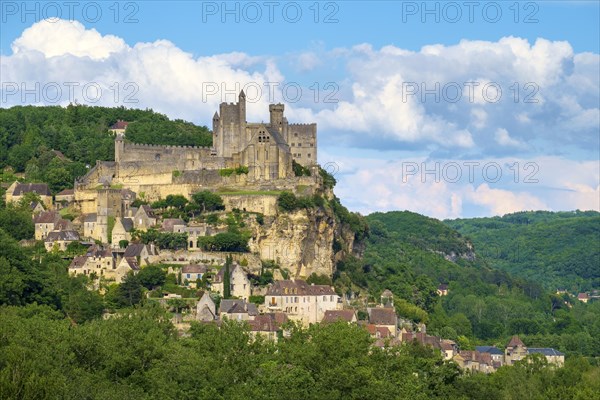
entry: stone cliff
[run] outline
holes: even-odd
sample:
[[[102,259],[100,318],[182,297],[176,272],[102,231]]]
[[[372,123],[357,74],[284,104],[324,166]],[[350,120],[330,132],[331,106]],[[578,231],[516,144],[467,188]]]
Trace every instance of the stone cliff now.
[[[354,233],[348,225],[340,222],[329,206],[315,208],[303,209],[289,213],[279,213],[273,217],[266,218],[262,226],[254,221],[250,226],[254,235],[248,244],[252,253],[258,253],[263,260],[273,260],[280,266],[281,270],[288,271],[290,277],[299,278],[306,278],[314,273],[331,277],[334,271],[335,262],[345,254],[350,253],[361,256],[362,241],[356,241]]]

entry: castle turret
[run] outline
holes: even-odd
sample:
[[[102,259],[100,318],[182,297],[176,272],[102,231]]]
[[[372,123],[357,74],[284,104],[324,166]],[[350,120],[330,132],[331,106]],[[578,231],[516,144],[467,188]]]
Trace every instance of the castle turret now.
[[[124,139],[123,134],[118,134],[116,135],[115,142],[115,153],[114,157],[116,163],[119,163],[122,157],[124,149]]]
[[[271,127],[276,128],[282,133],[283,126],[284,116],[283,118],[284,110],[284,105],[280,103],[278,104],[273,104],[269,105],[270,117],[270,123]]]

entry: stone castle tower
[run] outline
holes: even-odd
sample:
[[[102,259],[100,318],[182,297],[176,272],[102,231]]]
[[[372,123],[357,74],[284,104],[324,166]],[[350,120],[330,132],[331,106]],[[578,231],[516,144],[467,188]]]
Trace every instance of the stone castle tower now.
[[[291,159],[305,166],[310,166],[317,163],[317,139],[316,124],[289,124],[284,114],[284,104],[269,104],[270,120],[268,124],[260,123],[247,123],[246,118],[246,94],[241,90],[238,103],[221,103],[219,110],[213,117],[213,144],[217,156],[226,158],[239,156],[240,164],[258,167],[262,169],[258,174],[267,179],[288,176],[287,168],[291,168]],[[281,163],[290,165],[277,165]]]

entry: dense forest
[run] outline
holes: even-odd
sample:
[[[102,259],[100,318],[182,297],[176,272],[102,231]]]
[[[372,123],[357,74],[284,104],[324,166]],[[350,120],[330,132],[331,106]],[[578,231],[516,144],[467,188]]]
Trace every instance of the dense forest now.
[[[314,325],[307,329],[290,327],[291,337],[274,343],[249,339],[247,328],[234,322],[223,324],[220,329],[213,325],[193,324],[189,337],[178,337],[163,310],[150,306],[124,310],[105,320],[100,319],[83,324],[74,324],[49,307],[32,305],[24,307],[0,307],[0,399],[129,399],[208,399],[295,399],[299,400],[376,399],[480,399],[484,400],[527,399],[551,400],[568,399],[594,400],[600,390],[600,370],[581,357],[570,357],[561,369],[548,368],[544,357],[519,362],[515,367],[503,367],[493,374],[463,374],[454,363],[442,361],[440,354],[429,348],[411,345],[387,349],[372,348],[369,334],[360,327],[343,323]]]
[[[140,110],[123,108],[92,107],[81,105],[71,105],[67,107],[53,106],[40,107],[30,106],[20,106],[7,109],[0,108],[0,171],[10,166],[13,173],[24,173],[24,181],[48,183],[54,194],[65,188],[72,188],[76,178],[83,175],[99,160],[109,161],[114,159],[114,135],[108,128],[118,120],[124,120],[129,122],[127,139],[134,142],[156,144],[208,146],[212,144],[211,132],[205,127],[201,127],[179,120],[171,121],[165,116],[149,110]],[[1,180],[7,182],[16,178],[10,171],[4,171]]]
[[[563,289],[574,291],[582,291],[600,287],[600,213],[592,211],[558,212],[537,211],[515,213],[497,217],[449,220],[444,223],[472,240],[480,255],[486,259],[492,267],[509,272],[513,275],[539,282],[550,290]]]
[[[415,322],[425,322],[429,332],[455,340],[466,350],[480,344],[505,346],[511,335],[519,334],[528,346],[553,347],[568,354],[581,354],[600,357],[600,302],[584,304],[568,294],[558,295],[546,289],[538,282],[512,276],[508,272],[492,268],[465,237],[437,220],[409,212],[372,213],[367,218],[370,233],[363,258],[348,257],[337,264],[335,283],[347,293],[367,293],[373,302],[384,289],[390,289],[396,296],[395,305],[399,315]],[[449,294],[440,298],[435,291],[440,283],[449,284]]]

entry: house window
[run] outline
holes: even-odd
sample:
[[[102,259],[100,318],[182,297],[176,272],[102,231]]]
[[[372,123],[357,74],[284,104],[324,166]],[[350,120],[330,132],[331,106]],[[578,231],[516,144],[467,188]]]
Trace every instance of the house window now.
[[[188,280],[191,276],[191,274],[187,274],[187,275]]]
[[[298,147],[301,147],[303,145],[300,143],[298,143]]]
[[[326,296],[323,296],[323,301],[326,301]]]
[[[307,158],[311,158],[311,153],[308,153],[307,156]]]

